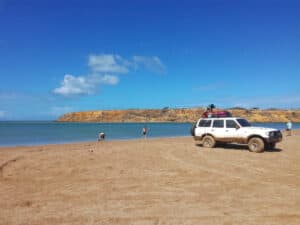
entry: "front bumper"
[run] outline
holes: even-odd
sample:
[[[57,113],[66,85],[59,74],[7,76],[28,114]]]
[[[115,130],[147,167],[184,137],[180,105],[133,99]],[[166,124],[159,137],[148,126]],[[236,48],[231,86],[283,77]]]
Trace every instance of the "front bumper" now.
[[[265,141],[268,143],[272,143],[281,142],[282,140],[282,133],[279,131],[275,131],[277,132],[273,132],[272,135],[271,135],[267,138],[265,138]]]

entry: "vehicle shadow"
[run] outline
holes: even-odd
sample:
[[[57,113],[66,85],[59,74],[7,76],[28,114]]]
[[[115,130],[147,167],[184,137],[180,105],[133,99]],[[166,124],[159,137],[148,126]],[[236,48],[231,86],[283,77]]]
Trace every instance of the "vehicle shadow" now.
[[[233,144],[230,143],[226,144],[218,144],[214,147],[217,148],[228,150],[232,150],[249,151],[248,147],[247,145],[239,144]],[[279,148],[276,148],[272,149],[265,149],[264,153],[265,152],[279,152],[283,151],[283,150]],[[201,147],[203,147],[202,144],[198,143],[200,144],[196,144],[196,146]]]
[[[279,148],[276,148],[272,149],[268,149],[264,151],[266,152],[279,152],[283,151],[283,150]]]

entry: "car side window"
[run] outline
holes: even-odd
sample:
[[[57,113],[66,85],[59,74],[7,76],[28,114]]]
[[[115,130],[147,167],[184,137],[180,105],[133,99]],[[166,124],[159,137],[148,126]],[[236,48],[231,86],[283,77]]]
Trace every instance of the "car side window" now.
[[[226,120],[226,128],[236,128],[238,126],[236,122],[233,120]]]
[[[214,120],[213,125],[214,128],[223,128],[224,126],[224,120]]]
[[[201,120],[199,123],[198,127],[210,127],[211,125],[211,120]]]

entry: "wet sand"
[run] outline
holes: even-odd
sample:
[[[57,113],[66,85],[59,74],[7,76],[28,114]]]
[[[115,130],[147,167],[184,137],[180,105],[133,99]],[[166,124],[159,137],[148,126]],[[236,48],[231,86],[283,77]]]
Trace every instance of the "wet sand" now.
[[[281,225],[300,225],[300,131],[296,131],[291,137],[285,137],[275,150],[257,154],[249,152],[246,146],[232,145],[221,146],[213,149],[206,149],[196,144],[191,137],[151,139],[143,140],[114,141],[26,147],[0,148],[0,225],[46,225],[50,224],[79,225],[103,224],[170,225],[196,224],[215,225],[246,224]]]

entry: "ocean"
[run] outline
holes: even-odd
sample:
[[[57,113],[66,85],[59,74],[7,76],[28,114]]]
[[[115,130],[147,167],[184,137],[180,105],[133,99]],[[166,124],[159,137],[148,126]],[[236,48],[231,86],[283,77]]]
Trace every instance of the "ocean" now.
[[[47,144],[67,143],[91,141],[97,141],[99,132],[105,132],[106,136],[105,140],[135,139],[142,138],[142,129],[145,125],[148,129],[148,138],[167,137],[190,136],[190,129],[192,125],[191,123],[69,123],[49,121],[0,121],[0,146],[23,146]],[[261,126],[281,129],[285,129],[285,123],[255,123],[254,126]],[[300,129],[300,123],[293,123],[293,129]]]

